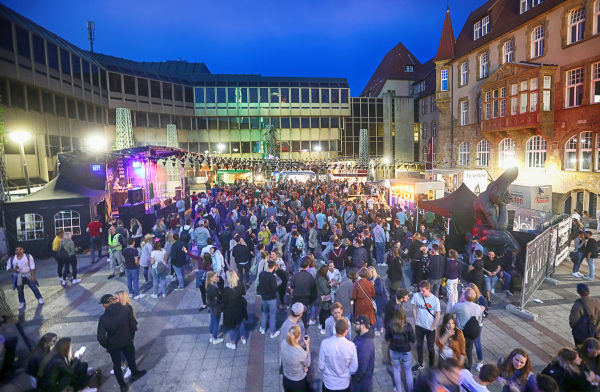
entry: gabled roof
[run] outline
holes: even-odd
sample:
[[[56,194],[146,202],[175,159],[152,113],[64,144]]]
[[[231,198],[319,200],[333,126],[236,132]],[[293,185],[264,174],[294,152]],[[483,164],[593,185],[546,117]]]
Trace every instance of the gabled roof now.
[[[415,97],[416,100],[435,94],[436,92],[436,82],[435,78],[436,74],[436,69],[434,59],[432,59],[421,65],[415,77],[415,81],[413,85],[414,86],[423,81],[425,82],[425,90],[418,93]]]
[[[417,69],[421,64],[413,54],[400,42],[387,53],[379,65],[364,89],[360,96],[369,96],[378,97],[381,93],[383,87],[387,80],[414,80]],[[405,65],[413,66],[413,72],[405,72]]]
[[[567,0],[545,0],[541,3],[520,15],[519,1],[513,0],[489,0],[470,14],[456,40],[455,47],[455,59],[459,58],[483,46],[496,39],[536,18],[546,12],[565,2]],[[473,32],[473,27],[475,22],[482,19],[485,15],[490,15],[490,32],[478,39],[474,41]]]
[[[437,53],[433,61],[436,61],[452,59],[454,58],[455,44],[455,40],[450,14],[449,6],[448,6],[443,26],[439,44]]]

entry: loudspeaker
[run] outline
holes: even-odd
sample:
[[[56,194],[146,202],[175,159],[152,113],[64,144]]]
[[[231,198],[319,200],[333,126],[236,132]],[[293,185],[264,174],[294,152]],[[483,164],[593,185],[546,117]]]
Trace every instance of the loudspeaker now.
[[[143,193],[142,188],[133,188],[128,190],[128,200],[131,205],[143,202]]]
[[[132,204],[123,205],[118,207],[119,213],[119,219],[123,221],[125,226],[129,228],[130,221],[132,218],[136,218],[139,220],[145,213],[145,206],[143,202],[142,203]]]

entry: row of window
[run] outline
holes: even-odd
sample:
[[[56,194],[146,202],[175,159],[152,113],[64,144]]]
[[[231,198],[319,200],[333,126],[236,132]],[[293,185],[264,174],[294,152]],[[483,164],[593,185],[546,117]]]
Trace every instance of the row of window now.
[[[334,103],[349,103],[349,89],[327,88],[290,88],[284,87],[258,88],[252,87],[248,88],[244,87],[195,87],[195,100],[196,104],[212,104],[210,103],[222,104],[269,103],[319,103],[323,104]]]
[[[233,130],[244,129],[263,129],[270,124],[276,129],[318,129],[339,128],[343,127],[343,117],[211,117],[211,118],[197,117],[198,130],[225,130],[229,129]]]
[[[422,140],[426,140],[428,137],[428,123],[424,121],[421,125],[421,129],[420,129],[422,137]],[[431,137],[437,137],[437,124],[435,120],[434,119],[431,123]]]
[[[584,92],[584,80],[585,72],[584,67],[579,67],[566,72],[565,79],[565,99],[564,104],[566,108],[576,107],[582,105]],[[591,65],[590,69],[590,80],[591,84],[590,95],[590,104],[600,103],[600,62]]]
[[[109,72],[108,75],[110,93],[123,93],[138,96],[141,103],[150,103],[143,98],[150,98],[168,101],[185,102],[191,104],[193,103],[193,89],[192,87],[175,84],[131,76],[117,73]]]
[[[17,239],[19,242],[26,241],[39,240],[44,239],[44,223],[43,218],[40,214],[30,213],[21,216],[16,219]],[[80,215],[77,211],[69,210],[61,211],[54,215],[54,221],[55,233],[61,230],[73,233],[73,235],[81,235],[81,226]]]
[[[600,133],[596,134],[595,147],[594,144],[594,133],[590,131],[586,131],[573,136],[565,143],[565,151],[564,166],[565,170],[576,170],[583,171],[600,170]],[[595,152],[595,164],[594,161],[594,150]]]
[[[529,112],[537,112],[540,95],[538,91],[538,77],[517,82],[510,85],[510,96],[511,110],[510,115],[523,114]],[[484,92],[484,119],[488,120],[492,118],[506,117],[507,92],[507,87],[501,87],[496,89]],[[551,98],[552,76],[543,76],[543,90],[541,94],[542,100],[542,109],[545,111],[551,111]]]
[[[532,136],[526,143],[525,167],[529,168],[544,168],[546,157],[546,140],[540,136]],[[505,168],[516,165],[515,156],[515,141],[509,138],[505,138],[499,144],[499,157],[498,166]],[[484,139],[479,142],[476,147],[476,166],[485,167],[489,167],[491,146],[489,142]],[[466,141],[459,144],[459,166],[469,166],[470,162],[470,143]]]
[[[432,96],[426,97],[421,99],[421,114],[423,114],[424,115],[428,113],[428,106],[431,113],[437,111],[436,99],[435,95],[430,95]]]

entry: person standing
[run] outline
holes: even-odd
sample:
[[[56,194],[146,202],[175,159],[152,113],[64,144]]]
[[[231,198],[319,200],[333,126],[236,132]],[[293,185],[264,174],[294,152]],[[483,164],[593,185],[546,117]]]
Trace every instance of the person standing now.
[[[435,355],[434,346],[436,334],[436,329],[440,320],[440,313],[441,311],[439,299],[432,294],[430,290],[430,283],[425,280],[418,283],[419,292],[414,294],[411,302],[413,306],[413,315],[416,322],[415,335],[416,333],[418,363],[411,370],[416,371],[423,369],[423,344],[426,337],[427,345],[429,356],[429,366],[433,367],[435,359]]]
[[[64,230],[58,229],[52,243],[53,256],[57,263],[57,271],[60,283],[63,286],[67,284],[67,275],[70,273],[69,268],[69,264],[67,258],[64,254],[66,252],[59,252],[61,248],[61,244],[63,240],[64,236]]]
[[[439,254],[439,244],[433,244],[430,252],[428,258],[427,266],[428,272],[427,279],[431,286],[431,292],[437,297],[439,297],[442,280],[444,274],[445,266],[444,256]]]
[[[464,332],[463,335],[465,340],[465,344],[467,363],[466,369],[471,370],[472,364],[472,351],[475,338],[480,336],[481,331],[480,326],[483,321],[483,313],[482,306],[476,303],[477,299],[477,294],[474,289],[466,288],[464,291],[460,302],[456,304],[451,308],[447,310],[447,314],[456,314],[456,328]],[[474,318],[474,322],[470,320]]]
[[[120,272],[119,276],[125,273],[124,263],[122,261],[122,251],[124,243],[124,239],[121,234],[117,233],[116,227],[112,225],[109,229],[108,242],[108,247],[110,266],[110,273],[107,279],[111,279],[115,277],[115,268],[118,264]]]
[[[239,280],[238,276],[235,271],[231,270],[226,272],[227,284],[223,291],[223,325],[229,332],[230,342],[225,344],[227,348],[235,350],[238,329],[240,338],[242,344],[247,344],[246,332],[244,322],[248,317],[247,306],[247,302],[244,296],[246,293],[244,286]]]
[[[130,390],[124,380],[121,365],[121,355],[124,355],[129,368],[132,372],[132,382],[136,381],[145,375],[147,371],[138,369],[135,360],[135,353],[134,338],[137,327],[137,323],[131,311],[127,306],[123,306],[110,294],[106,294],[101,299],[100,303],[104,306],[105,310],[104,314],[100,317],[97,330],[97,339],[100,345],[107,350],[111,357],[114,373],[120,388],[120,392],[125,392]]]
[[[301,330],[301,335],[305,336],[306,332],[304,324],[302,321],[302,316],[307,310],[306,306],[301,303],[297,302],[292,305],[290,311],[290,316],[285,320],[280,329],[280,336],[282,337],[282,341],[286,341],[286,335],[285,331],[289,331],[293,326],[298,326]],[[306,346],[304,340],[300,340],[299,343],[301,347],[305,348]]]
[[[446,310],[447,311],[458,302],[458,285],[460,273],[460,266],[457,260],[458,253],[453,249],[448,250],[448,258],[445,265],[444,277],[446,278],[447,301],[447,305]]]
[[[65,269],[71,269],[72,277],[72,284],[76,284],[81,282],[81,279],[77,279],[77,260],[76,249],[75,244],[72,239],[72,232],[65,232],[60,247],[64,249],[68,255],[65,261],[66,266]],[[63,286],[67,284],[66,273],[63,282]]]
[[[179,234],[175,233],[172,238],[176,241],[172,245],[170,254],[171,262],[172,266],[175,271],[177,278],[178,282],[178,286],[173,290],[178,291],[183,290],[185,281],[184,267],[187,262],[186,252],[184,250],[186,244],[180,240]]]
[[[397,305],[403,305],[404,303],[408,303],[409,299],[409,291],[403,288],[400,288],[392,295],[389,301],[385,304],[384,313],[384,327],[387,328],[389,324],[393,317],[394,311]]]
[[[375,348],[373,338],[373,331],[370,329],[371,325],[369,318],[363,315],[354,318],[354,326],[356,334],[354,341],[356,348],[358,364],[358,368],[352,376],[352,392],[370,391],[373,377],[375,362]]]
[[[587,261],[589,267],[589,271],[588,275],[584,276],[583,279],[590,280],[594,280],[594,259],[598,257],[598,247],[597,242],[592,236],[592,232],[588,230],[584,233],[585,239],[585,246],[583,252],[583,256]]]
[[[210,310],[210,314],[211,320],[209,330],[211,335],[209,341],[211,344],[219,344],[223,342],[223,338],[218,337],[220,317],[223,309],[222,296],[222,292],[217,283],[219,279],[219,275],[213,271],[209,271],[206,278],[207,304]]]
[[[354,307],[353,314],[356,316],[361,315],[365,315],[369,318],[371,325],[376,323],[375,309],[373,304],[373,300],[375,296],[375,289],[373,283],[370,281],[371,275],[370,271],[366,268],[362,268],[359,272],[360,279],[356,282],[353,289],[352,298],[354,301]]]
[[[158,291],[159,283],[162,287],[162,295],[164,299],[166,296],[166,285],[167,263],[167,257],[165,249],[162,248],[160,240],[154,242],[153,250],[151,253],[150,259],[152,275],[153,289],[153,293],[151,294],[151,298],[158,298]]]
[[[239,273],[239,277],[242,284],[247,283],[249,284],[249,273],[251,257],[251,253],[247,245],[243,241],[241,236],[235,234],[234,240],[236,244],[233,247],[231,251],[231,256],[234,258],[237,269]]]
[[[179,198],[176,203],[176,209],[177,207],[179,217],[180,225],[181,226],[183,227],[185,223],[185,212],[186,210],[185,205],[185,201],[183,197],[179,197]]]
[[[332,302],[331,286],[329,280],[327,276],[328,267],[324,263],[318,270],[316,279],[317,291],[318,298],[320,299],[319,326],[319,331],[322,335],[326,333],[325,328],[325,323],[330,314],[330,309]]]
[[[499,262],[494,251],[490,250],[487,255],[483,260],[483,273],[484,281],[487,295],[488,303],[490,307],[492,306],[491,295],[494,291],[495,287],[498,282],[498,275],[501,271],[501,267]]]
[[[258,285],[257,292],[261,297],[262,318],[261,321],[260,333],[264,335],[266,331],[267,317],[268,319],[271,333],[270,334],[270,338],[276,338],[280,333],[276,328],[277,296],[278,295],[277,280],[274,271],[277,265],[276,261],[270,260],[268,263],[268,270],[261,272],[258,277],[259,284]]]
[[[389,321],[386,325],[386,329],[385,340],[389,342],[389,356],[392,361],[395,387],[395,392],[402,392],[402,385],[401,372],[404,368],[405,380],[408,392],[412,392],[413,386],[413,378],[411,368],[412,360],[411,347],[411,343],[415,343],[415,336],[412,325],[406,319],[406,314],[403,306],[403,302],[399,302],[395,306]],[[404,293],[397,293],[396,298],[398,298],[398,294]]]
[[[125,262],[125,267],[127,279],[127,285],[130,296],[133,296],[137,300],[145,297],[145,294],[141,294],[139,290],[139,278],[140,266],[138,249],[134,247],[136,239],[132,237],[128,239],[128,245],[122,252]]]
[[[377,265],[380,266],[387,266],[384,259],[385,252],[386,236],[385,232],[382,226],[382,218],[377,218],[375,226],[372,233],[375,249]]]
[[[581,345],[586,338],[596,338],[600,337],[600,300],[595,299],[590,297],[590,290],[587,284],[581,283],[577,285],[577,293],[579,294],[580,298],[576,300],[570,312],[569,319],[569,324],[572,330],[574,340],[576,345]],[[594,336],[582,336],[585,334],[589,335],[589,334],[585,325],[578,325],[582,323],[592,324],[595,334]]]
[[[348,323],[346,319],[341,319],[336,322],[336,336],[323,340],[320,346],[318,368],[323,374],[322,392],[339,391],[343,391],[350,392],[350,387],[351,375],[357,372],[358,366],[358,360],[356,347],[354,343],[349,341],[345,337],[349,327]]]
[[[290,282],[290,295],[292,299],[291,302],[294,303],[300,302],[308,308],[317,298],[317,291],[315,279],[313,277],[307,270],[309,267],[310,256],[304,256],[300,265],[300,271],[292,275]],[[308,313],[304,311],[302,319],[305,326],[308,325]]]
[[[100,216],[96,215],[93,221],[88,224],[86,231],[89,235],[90,252],[91,258],[91,263],[94,264],[102,257],[102,239],[103,225],[100,221]],[[97,252],[97,258],[95,257]]]
[[[283,373],[283,386],[285,392],[309,392],[309,385],[307,379],[307,374],[311,363],[310,348],[310,337],[303,335],[300,327],[295,325],[289,329],[280,345],[280,351]],[[300,345],[300,341],[304,342],[305,348]]]
[[[23,246],[17,246],[15,249],[15,254],[7,263],[7,271],[13,271],[13,286],[16,285],[20,304],[18,310],[24,309],[26,305],[24,291],[24,285],[27,284],[34,294],[35,297],[40,305],[45,304],[38,288],[38,283],[35,276],[35,263],[33,257],[29,254],[25,254]]]

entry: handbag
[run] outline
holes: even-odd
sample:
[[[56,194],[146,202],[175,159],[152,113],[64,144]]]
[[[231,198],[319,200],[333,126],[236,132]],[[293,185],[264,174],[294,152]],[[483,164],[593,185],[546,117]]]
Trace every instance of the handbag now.
[[[368,296],[358,281],[357,284],[363,292],[364,293],[366,297],[371,303],[374,309],[374,312],[377,313],[377,306],[374,300]]]
[[[326,294],[328,295],[321,295],[321,302],[327,302],[332,301],[332,298],[331,294]]]
[[[66,260],[69,256],[68,251],[61,245],[56,253],[56,257],[61,260]]]

